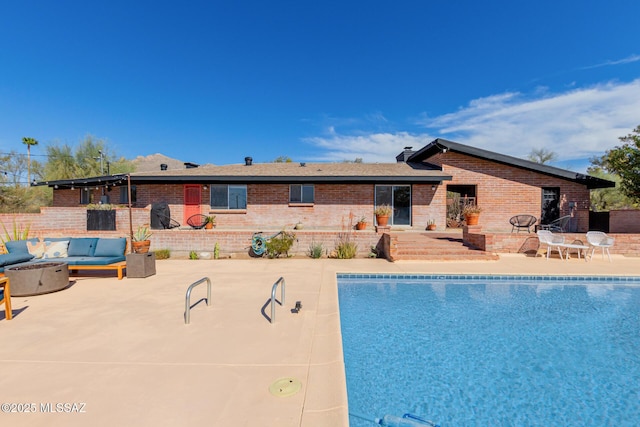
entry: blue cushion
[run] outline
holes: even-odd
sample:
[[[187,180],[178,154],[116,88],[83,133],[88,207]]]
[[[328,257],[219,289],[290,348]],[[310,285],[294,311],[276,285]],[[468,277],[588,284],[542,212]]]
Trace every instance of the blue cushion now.
[[[85,265],[92,265],[90,266],[99,265],[107,265],[115,263],[126,260],[126,256],[122,255],[121,256],[107,257],[108,256],[94,257],[70,257],[62,259],[69,265],[74,265],[78,266]]]
[[[68,257],[77,256],[93,256],[94,254],[98,238],[71,238],[68,249]]]
[[[19,253],[14,253],[4,254],[0,255],[0,267],[10,266],[21,262],[25,262],[31,260],[34,256],[28,253],[23,253],[17,252]],[[25,246],[26,248],[26,243]]]
[[[54,242],[61,241],[69,241],[70,239],[70,237],[47,237],[42,239],[44,241]]]
[[[124,256],[126,245],[126,238],[99,238],[94,252],[93,256],[98,257],[115,257]]]
[[[25,253],[29,254],[27,246],[27,240],[10,240],[4,243],[7,250],[10,254],[17,253]],[[27,239],[33,243],[37,243],[38,239],[37,238]]]

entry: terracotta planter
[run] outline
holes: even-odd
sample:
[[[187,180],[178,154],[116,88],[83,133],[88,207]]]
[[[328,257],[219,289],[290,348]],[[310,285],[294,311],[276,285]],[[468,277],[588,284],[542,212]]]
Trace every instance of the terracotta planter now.
[[[430,224],[428,225],[427,225],[426,229],[430,231],[436,230],[436,225],[434,224]]]
[[[146,240],[144,241],[132,241],[132,251],[135,253],[140,253],[140,254],[149,252],[150,244],[150,240]]]
[[[470,226],[471,225],[478,225],[479,217],[479,213],[470,213],[465,215],[466,225]]]
[[[367,225],[367,223],[365,222],[357,222],[356,225],[356,230],[365,230]]]
[[[378,215],[376,217],[376,222],[378,226],[387,226],[388,224],[389,217],[388,215],[384,216]]]
[[[213,223],[209,222],[208,221],[205,225],[205,229],[212,229],[213,227]]]

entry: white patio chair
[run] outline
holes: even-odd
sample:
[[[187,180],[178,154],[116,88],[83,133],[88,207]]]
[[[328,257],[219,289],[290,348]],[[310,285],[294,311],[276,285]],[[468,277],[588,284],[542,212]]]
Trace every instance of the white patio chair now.
[[[602,250],[602,257],[604,260],[604,254],[606,250],[606,252],[610,263],[612,261],[610,255],[609,248],[613,246],[615,239],[611,237],[607,236],[607,234],[603,232],[597,231],[589,231],[586,235],[588,243],[591,247],[591,258],[593,261],[593,256],[596,249],[601,248]]]
[[[538,230],[537,233],[541,248],[545,244],[547,247],[547,259],[549,259],[550,253],[555,249],[559,254],[561,259],[563,259],[562,250],[562,246],[564,245],[565,237],[561,235],[555,234],[550,231],[546,230]]]

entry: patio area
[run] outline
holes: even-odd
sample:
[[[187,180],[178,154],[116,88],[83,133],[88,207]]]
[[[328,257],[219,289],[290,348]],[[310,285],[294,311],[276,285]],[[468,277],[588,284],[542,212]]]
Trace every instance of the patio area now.
[[[150,426],[248,426],[267,425],[290,426],[348,426],[348,408],[343,364],[336,280],[337,272],[398,273],[577,275],[640,275],[637,258],[614,255],[612,264],[596,254],[592,262],[527,257],[521,254],[501,254],[498,261],[467,261],[443,262],[401,261],[393,263],[378,259],[335,260],[323,259],[162,260],[157,262],[157,275],[145,278],[77,277],[73,286],[60,292],[38,296],[12,298],[13,320],[0,319],[1,348],[3,404],[35,405],[30,413],[0,412],[0,423],[15,426],[102,426],[125,425]],[[202,302],[193,307],[189,326],[184,323],[185,292],[190,284],[206,276],[213,282],[211,307]],[[269,323],[271,287],[282,276],[286,281],[286,303],[276,306],[275,323]],[[271,393],[269,387],[283,377],[301,381],[301,391],[284,398]],[[206,296],[206,283],[193,290],[192,303]],[[291,312],[297,300],[303,305],[299,313]]]

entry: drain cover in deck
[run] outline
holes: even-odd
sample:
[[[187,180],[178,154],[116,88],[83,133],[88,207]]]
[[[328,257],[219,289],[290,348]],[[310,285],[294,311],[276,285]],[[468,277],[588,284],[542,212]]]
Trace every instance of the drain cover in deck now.
[[[302,384],[298,379],[292,378],[282,378],[275,381],[269,388],[270,393],[275,396],[282,397],[286,397],[291,396],[297,393],[301,388]]]

